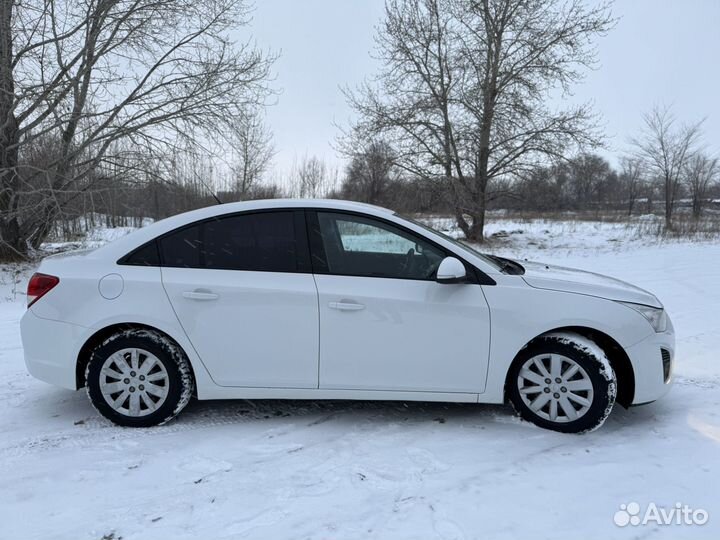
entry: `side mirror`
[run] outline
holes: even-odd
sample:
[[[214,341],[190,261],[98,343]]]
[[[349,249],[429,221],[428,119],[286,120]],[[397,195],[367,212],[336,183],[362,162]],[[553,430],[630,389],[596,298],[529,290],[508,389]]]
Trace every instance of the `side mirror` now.
[[[436,282],[444,284],[451,284],[462,283],[466,281],[467,276],[465,267],[461,261],[454,257],[447,257],[442,260],[438,268],[437,273]]]

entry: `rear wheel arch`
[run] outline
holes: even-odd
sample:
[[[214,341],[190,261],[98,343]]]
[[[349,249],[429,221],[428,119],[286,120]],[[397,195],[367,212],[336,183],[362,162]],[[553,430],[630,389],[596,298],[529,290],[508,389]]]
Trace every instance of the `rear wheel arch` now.
[[[172,342],[187,357],[190,368],[193,381],[197,381],[192,363],[184,349],[174,338],[165,332],[157,328],[150,325],[139,323],[117,323],[100,329],[87,339],[79,351],[76,363],[76,389],[80,389],[86,386],[86,368],[92,356],[93,351],[112,335],[126,330],[137,329],[147,330],[159,334]]]
[[[631,361],[624,349],[614,338],[603,332],[589,327],[579,326],[567,326],[553,329],[536,336],[521,348],[521,351],[537,340],[549,334],[563,332],[576,333],[596,343],[605,353],[616,376],[618,388],[616,402],[627,408],[632,404],[635,391],[635,376]],[[514,358],[506,374],[505,387],[505,396],[507,400],[508,378],[515,360]]]

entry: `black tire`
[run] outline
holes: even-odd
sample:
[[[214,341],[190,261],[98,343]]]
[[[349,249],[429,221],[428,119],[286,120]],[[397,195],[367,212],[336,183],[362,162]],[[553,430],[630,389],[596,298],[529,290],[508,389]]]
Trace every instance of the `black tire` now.
[[[617,393],[616,377],[603,351],[592,341],[578,334],[570,333],[547,334],[535,339],[517,355],[510,369],[506,382],[506,394],[518,414],[524,419],[544,428],[565,433],[582,433],[592,431],[600,427],[611,412]],[[578,419],[568,421],[569,415],[564,416],[564,421],[552,421],[538,414],[549,415],[546,411],[534,412],[521,396],[519,377],[522,366],[532,358],[552,354],[560,355],[574,362],[584,370],[592,385],[592,400],[586,411]],[[543,391],[553,396],[561,395],[556,393],[558,385],[554,385],[548,392],[543,386]],[[537,392],[530,395],[529,400],[541,394]]]
[[[183,351],[177,344],[160,333],[145,329],[127,329],[112,335],[102,343],[93,351],[85,373],[87,394],[95,409],[103,416],[118,425],[128,427],[151,427],[166,423],[179,414],[188,403],[194,391],[194,382],[189,361]],[[166,372],[167,393],[162,403],[153,411],[140,416],[132,416],[115,410],[104,397],[100,385],[102,367],[106,360],[115,353],[124,349],[138,349],[151,353],[162,365]]]

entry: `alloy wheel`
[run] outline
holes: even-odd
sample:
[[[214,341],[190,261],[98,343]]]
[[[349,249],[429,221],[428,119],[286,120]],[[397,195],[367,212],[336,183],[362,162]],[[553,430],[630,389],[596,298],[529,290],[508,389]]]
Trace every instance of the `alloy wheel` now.
[[[127,348],[118,351],[109,356],[102,365],[100,373],[100,390],[103,397],[113,410],[126,416],[139,417],[153,413],[164,403],[168,395],[169,387],[169,378],[167,370],[161,361],[154,354],[139,348]]]
[[[586,414],[592,405],[594,392],[592,382],[586,371],[574,360],[559,354],[539,354],[528,359],[522,366],[518,374],[517,383],[520,397],[527,407],[536,415],[551,422],[565,423],[577,420]]]

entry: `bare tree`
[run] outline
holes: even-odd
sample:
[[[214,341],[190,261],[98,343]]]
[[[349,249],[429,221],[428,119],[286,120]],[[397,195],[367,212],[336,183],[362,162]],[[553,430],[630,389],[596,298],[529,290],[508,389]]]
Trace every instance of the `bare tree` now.
[[[582,208],[592,203],[598,203],[606,193],[609,179],[615,175],[609,162],[604,158],[595,154],[583,153],[567,161],[566,165],[569,175],[568,187],[573,193],[573,198],[578,208]]]
[[[492,182],[528,170],[543,157],[564,155],[571,146],[593,146],[600,143],[588,105],[557,112],[547,104],[549,93],[558,88],[567,91],[595,61],[594,38],[607,32],[613,24],[608,3],[589,7],[581,0],[479,0],[388,0],[384,19],[376,38],[376,47],[382,67],[375,81],[367,82],[356,91],[346,91],[347,98],[361,119],[349,134],[365,138],[377,135],[389,141],[397,152],[396,162],[402,168],[421,177],[442,182],[455,207],[455,218],[468,239],[482,241],[486,204],[493,191]]]
[[[298,195],[302,198],[317,198],[323,195],[328,186],[329,179],[328,168],[325,162],[315,156],[309,157],[305,156],[292,174],[294,183],[298,190]]]
[[[672,231],[674,206],[687,164],[697,150],[702,134],[701,128],[703,121],[690,124],[679,125],[670,107],[655,106],[653,110],[643,116],[645,127],[643,134],[639,138],[631,140],[637,150],[637,157],[643,160],[644,164],[651,174],[661,179],[665,202],[665,228]]]
[[[695,219],[700,218],[705,203],[709,193],[710,189],[717,181],[719,171],[717,158],[711,158],[705,154],[697,153],[690,158],[685,166],[684,176],[686,184],[692,199],[692,212]]]
[[[148,153],[161,155],[182,139],[203,142],[221,137],[248,109],[262,103],[268,94],[267,79],[273,58],[249,43],[237,44],[229,39],[230,30],[248,23],[249,11],[244,0],[91,0],[80,2],[61,0],[0,0],[0,258],[18,258],[40,244],[65,206],[79,196],[78,186],[100,168],[117,168],[121,162],[111,153],[119,141]],[[28,159],[26,150],[42,140],[53,140],[54,151],[51,161],[38,168]],[[28,195],[40,191],[41,199],[30,212],[24,206]]]
[[[241,199],[246,199],[266,172],[275,154],[272,134],[264,123],[259,111],[251,111],[247,116],[238,121],[232,134],[232,144],[235,156],[232,166],[234,190]]]
[[[639,159],[630,157],[623,157],[620,164],[621,168],[620,177],[620,181],[625,194],[628,212],[628,216],[631,216],[636,202],[640,194],[643,185],[642,170],[642,164]]]
[[[390,146],[382,141],[371,141],[366,147],[355,151],[350,157],[350,161],[347,167],[342,190],[343,197],[371,204],[382,204],[388,188],[397,178],[396,168],[394,164],[395,156]]]

